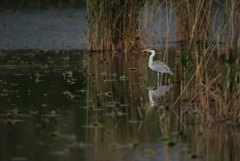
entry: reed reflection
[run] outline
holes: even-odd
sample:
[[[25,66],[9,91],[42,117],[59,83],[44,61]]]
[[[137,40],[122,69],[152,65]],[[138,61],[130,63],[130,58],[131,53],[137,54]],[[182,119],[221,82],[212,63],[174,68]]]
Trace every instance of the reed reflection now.
[[[148,84],[156,83],[156,79],[150,79],[149,74],[155,74],[147,68],[148,57],[149,56],[137,53],[93,53],[88,56],[87,77],[87,107],[91,107],[91,110],[87,110],[86,130],[87,144],[93,144],[94,146],[91,157],[88,159],[99,160],[113,159],[124,160],[124,155],[128,157],[132,156],[133,150],[140,148],[144,151],[148,151],[145,145],[161,135],[161,131],[159,129],[159,122],[151,119],[158,120],[159,114],[158,112],[150,114],[147,109],[151,108],[155,104],[154,101],[168,93],[174,84],[158,86],[150,92],[152,96],[149,105]]]

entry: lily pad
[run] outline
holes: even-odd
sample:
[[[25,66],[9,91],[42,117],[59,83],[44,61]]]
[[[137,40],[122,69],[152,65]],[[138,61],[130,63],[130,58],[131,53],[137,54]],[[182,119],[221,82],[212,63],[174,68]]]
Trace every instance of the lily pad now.
[[[128,80],[129,79],[128,76],[124,75],[122,75],[121,77],[120,75],[120,80],[125,81],[123,80]]]
[[[137,71],[137,68],[135,67],[130,67],[129,70],[133,72]]]

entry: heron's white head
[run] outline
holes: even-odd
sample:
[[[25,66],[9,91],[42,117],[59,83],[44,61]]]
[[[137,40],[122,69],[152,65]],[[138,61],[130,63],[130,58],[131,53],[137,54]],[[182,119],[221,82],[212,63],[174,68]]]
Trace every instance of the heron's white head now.
[[[150,54],[155,54],[155,50],[152,48],[148,48],[150,49],[141,50],[144,51],[152,53]]]

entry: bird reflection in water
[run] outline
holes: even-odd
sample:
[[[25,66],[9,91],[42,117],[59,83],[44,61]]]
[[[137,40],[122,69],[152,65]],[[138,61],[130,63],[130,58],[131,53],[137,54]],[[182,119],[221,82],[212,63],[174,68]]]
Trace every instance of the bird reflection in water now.
[[[169,92],[173,86],[173,84],[169,84],[171,85],[159,85],[155,87],[149,87],[148,90],[149,90],[148,93],[150,105],[150,110],[153,109],[157,108],[158,106],[158,99],[161,98],[168,93],[169,93]],[[159,107],[161,107],[160,104]]]

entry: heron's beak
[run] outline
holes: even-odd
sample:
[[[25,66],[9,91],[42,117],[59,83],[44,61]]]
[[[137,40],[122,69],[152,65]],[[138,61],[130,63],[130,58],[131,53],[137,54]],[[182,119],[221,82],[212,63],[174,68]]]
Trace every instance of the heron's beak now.
[[[150,50],[148,49],[145,49],[140,51],[144,52],[148,52]]]

